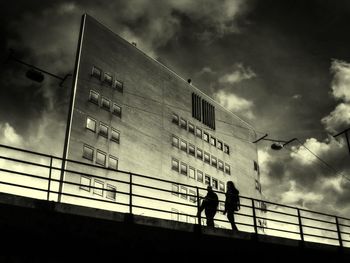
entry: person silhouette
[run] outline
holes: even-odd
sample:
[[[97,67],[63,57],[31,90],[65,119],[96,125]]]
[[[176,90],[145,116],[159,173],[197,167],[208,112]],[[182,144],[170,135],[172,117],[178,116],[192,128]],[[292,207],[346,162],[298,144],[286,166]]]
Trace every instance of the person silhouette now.
[[[219,203],[217,194],[214,192],[211,186],[208,186],[207,189],[207,194],[203,200],[203,201],[199,208],[198,215],[198,216],[203,212],[201,211],[205,210],[206,220],[207,226],[210,227],[214,227],[214,217],[217,211],[217,209],[218,203]]]
[[[227,217],[231,225],[232,230],[237,231],[238,231],[238,229],[235,223],[234,214],[235,211],[239,211],[240,209],[239,190],[237,189],[232,181],[228,181],[227,184],[227,190],[225,195],[226,197],[225,203],[224,216],[227,212]]]

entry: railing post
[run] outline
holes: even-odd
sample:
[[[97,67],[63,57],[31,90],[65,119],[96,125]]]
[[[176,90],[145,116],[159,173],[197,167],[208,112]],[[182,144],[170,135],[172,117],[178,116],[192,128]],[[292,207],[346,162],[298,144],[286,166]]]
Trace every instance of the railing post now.
[[[199,213],[200,209],[200,200],[199,193],[199,189],[200,188],[196,187],[197,201],[197,218],[199,227],[201,227],[201,213]]]
[[[339,244],[340,247],[343,247],[342,237],[341,235],[340,228],[338,220],[338,218],[339,217],[335,216],[336,225],[337,229]]]
[[[132,194],[133,196],[132,191],[132,173],[128,174],[130,175],[129,188],[129,213],[132,214]]]
[[[257,235],[258,232],[257,227],[256,216],[255,205],[255,201],[254,199],[250,199],[252,200],[252,206],[253,218],[254,222],[253,220],[254,226],[254,231]]]
[[[305,242],[304,241],[304,237],[302,223],[300,212],[300,210],[301,209],[297,208],[297,212],[298,218],[299,228],[301,241]]]
[[[51,182],[52,164],[53,158],[51,155],[50,160],[50,166],[49,171],[48,186],[47,197],[47,201],[49,201],[50,194]]]

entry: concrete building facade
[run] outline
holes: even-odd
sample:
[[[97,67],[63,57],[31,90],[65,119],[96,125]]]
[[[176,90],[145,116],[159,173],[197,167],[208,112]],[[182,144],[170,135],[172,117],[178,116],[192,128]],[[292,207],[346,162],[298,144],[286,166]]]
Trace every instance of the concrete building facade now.
[[[253,127],[225,108],[168,68],[145,54],[135,46],[120,37],[88,15],[84,15],[82,20],[81,35],[78,47],[75,78],[73,87],[71,124],[68,136],[66,158],[110,168],[172,181],[192,187],[175,184],[165,186],[175,193],[159,193],[160,196],[183,203],[195,203],[194,198],[183,194],[196,195],[196,187],[205,188],[209,183],[216,191],[224,193],[226,189],[226,182],[232,180],[242,195],[261,199],[261,193],[257,149],[255,144],[251,143],[257,138]],[[87,175],[65,173],[65,180],[87,186],[64,185],[63,192],[78,192],[86,196],[92,196],[117,202],[127,202],[128,197],[117,192],[127,190],[128,186],[108,180],[112,178],[128,181],[126,174],[107,170],[96,171],[88,166],[81,171]],[[175,205],[167,204],[166,209],[173,212],[172,218],[195,223],[195,217],[179,218],[183,211]],[[90,173],[102,175],[103,178],[91,178]],[[66,168],[73,169],[75,165],[68,162]],[[155,186],[162,183],[153,182],[148,184]],[[224,200],[224,195],[219,195],[220,200]],[[71,197],[63,196],[63,201]],[[155,208],[160,206],[154,201]],[[194,207],[190,213],[195,214]],[[148,192],[140,189],[140,193]],[[205,191],[201,191],[201,195],[205,195]],[[221,203],[219,209],[224,209]]]

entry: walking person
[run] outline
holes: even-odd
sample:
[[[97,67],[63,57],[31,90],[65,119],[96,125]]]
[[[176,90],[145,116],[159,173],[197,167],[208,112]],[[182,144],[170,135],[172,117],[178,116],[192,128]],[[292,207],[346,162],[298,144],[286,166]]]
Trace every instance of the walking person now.
[[[199,208],[198,215],[198,216],[203,212],[201,211],[205,210],[205,214],[206,218],[207,226],[212,227],[214,227],[214,217],[217,211],[217,209],[218,203],[219,203],[217,194],[214,192],[211,186],[208,186],[207,189],[208,192]]]
[[[227,184],[227,190],[225,195],[226,197],[225,203],[224,216],[227,212],[227,217],[229,221],[231,224],[232,230],[237,231],[238,231],[238,229],[235,223],[234,214],[235,211],[239,211],[240,209],[239,190],[237,189],[232,181],[228,181]]]

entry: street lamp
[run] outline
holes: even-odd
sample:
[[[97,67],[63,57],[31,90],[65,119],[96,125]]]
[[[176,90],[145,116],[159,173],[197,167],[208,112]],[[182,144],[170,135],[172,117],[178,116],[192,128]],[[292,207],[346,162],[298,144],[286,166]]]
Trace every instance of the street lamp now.
[[[265,134],[265,135],[258,139],[252,142],[252,143],[256,143],[262,140],[270,141],[274,143],[272,144],[271,145],[271,149],[276,150],[280,150],[285,146],[290,143],[298,139],[296,138],[294,138],[288,141],[281,140],[267,139],[268,134]]]

